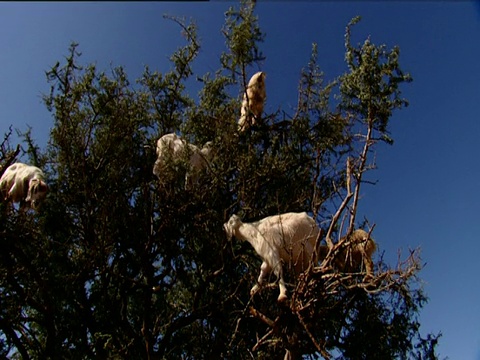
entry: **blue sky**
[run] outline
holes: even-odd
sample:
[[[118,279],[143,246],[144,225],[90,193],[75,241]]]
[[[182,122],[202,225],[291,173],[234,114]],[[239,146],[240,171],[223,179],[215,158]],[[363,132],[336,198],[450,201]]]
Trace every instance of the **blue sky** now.
[[[378,170],[371,176],[379,180],[377,185],[363,188],[361,210],[376,227],[374,235],[385,257],[394,263],[400,248],[405,256],[411,248],[421,247],[425,267],[420,274],[430,300],[421,315],[422,334],[442,332],[439,353],[452,359],[480,359],[480,292],[477,272],[480,254],[478,205],[480,121],[478,107],[480,103],[480,7],[477,2],[431,1],[362,2],[356,1],[311,1],[299,2],[258,0],[257,13],[266,38],[261,48],[268,59],[258,69],[267,72],[267,112],[274,112],[280,108],[288,112],[295,106],[299,72],[308,62],[312,42],[318,42],[320,65],[327,79],[332,79],[345,71],[343,43],[345,26],[353,16],[362,15],[362,21],[354,28],[353,42],[362,42],[368,35],[376,44],[399,45],[401,49],[400,62],[404,70],[410,72],[415,81],[403,87],[403,94],[410,102],[410,106],[394,114],[391,130],[395,145],[379,147],[377,155]],[[168,58],[183,41],[177,25],[161,17],[164,13],[196,19],[203,48],[194,68],[199,75],[219,69],[219,55],[224,48],[224,40],[221,34],[225,11],[236,2],[184,3],[166,2],[78,2],[68,3],[0,2],[0,136],[12,125],[23,131],[30,125],[39,146],[45,146],[53,121],[41,100],[41,94],[49,91],[44,72],[65,56],[71,41],[79,42],[83,64],[94,62],[107,72],[111,64],[124,66],[131,80],[139,77],[145,65],[157,71],[169,70]]]

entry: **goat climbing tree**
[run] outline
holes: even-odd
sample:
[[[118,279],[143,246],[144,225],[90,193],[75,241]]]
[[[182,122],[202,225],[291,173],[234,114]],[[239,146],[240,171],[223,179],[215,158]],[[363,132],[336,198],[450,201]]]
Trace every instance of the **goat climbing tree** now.
[[[411,80],[399,67],[399,49],[374,44],[369,38],[362,45],[353,45],[350,36],[358,17],[346,26],[345,57],[348,70],[332,82],[326,82],[318,64],[316,44],[299,80],[298,105],[293,113],[264,114],[248,131],[239,133],[237,125],[242,97],[249,77],[258,62],[267,61],[260,50],[264,37],[254,13],[254,2],[241,2],[238,8],[229,9],[223,31],[227,46],[216,74],[195,74],[192,66],[201,48],[195,24],[174,17],[164,20],[176,22],[187,42],[171,56],[172,70],[162,73],[147,68],[134,86],[121,66],[107,72],[99,71],[95,65],[82,65],[78,45],[72,43],[64,63],[56,63],[46,74],[52,90],[43,97],[48,111],[52,112],[53,124],[47,149],[38,149],[28,131],[24,136],[23,155],[46,172],[51,192],[38,212],[20,212],[2,202],[0,210],[0,356],[25,359],[50,358],[235,359],[317,358],[372,359],[436,359],[435,348],[439,335],[420,333],[418,315],[427,300],[417,278],[421,263],[416,250],[395,264],[386,264],[377,256],[374,277],[366,282],[362,273],[342,273],[333,269],[334,258],[349,242],[337,240],[361,225],[356,218],[360,187],[366,185],[364,174],[376,167],[371,155],[379,142],[393,143],[388,128],[392,113],[408,104],[401,98],[400,87]],[[249,221],[289,211],[305,211],[314,216],[323,231],[320,240],[330,247],[329,255],[297,279],[288,276],[289,300],[283,305],[276,302],[277,291],[267,286],[251,298],[249,290],[256,280],[260,261],[248,244],[227,241],[222,225],[234,212]],[[186,163],[172,162],[162,170],[161,180],[152,174],[157,138],[173,131],[198,146],[212,140],[214,156],[206,172],[200,173],[194,186],[184,187]],[[22,153],[7,133],[0,147],[0,173]],[[202,85],[198,100],[192,97],[185,84],[194,74]]]

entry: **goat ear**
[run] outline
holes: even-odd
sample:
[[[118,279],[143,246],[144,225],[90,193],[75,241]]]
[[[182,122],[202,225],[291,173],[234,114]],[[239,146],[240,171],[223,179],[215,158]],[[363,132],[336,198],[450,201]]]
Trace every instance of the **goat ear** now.
[[[44,182],[42,181],[40,182],[38,187],[41,192],[44,192],[48,190],[48,185]]]
[[[224,226],[224,229],[227,236],[227,238],[229,241],[232,240],[233,236],[233,232],[231,228],[228,223],[226,223],[222,226]]]

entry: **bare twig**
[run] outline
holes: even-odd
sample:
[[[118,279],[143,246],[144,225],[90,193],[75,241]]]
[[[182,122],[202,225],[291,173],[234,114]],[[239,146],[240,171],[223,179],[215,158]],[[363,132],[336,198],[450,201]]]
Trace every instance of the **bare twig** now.
[[[15,160],[20,152],[20,145],[18,144],[15,150],[5,155],[4,159],[2,159],[2,162],[5,158],[4,164],[0,165],[0,177],[2,176],[5,171]]]
[[[373,119],[368,119],[368,126],[363,149],[359,159],[360,161],[357,171],[355,175],[356,182],[353,201],[352,203],[350,220],[348,229],[347,234],[352,234],[355,224],[355,219],[357,211],[361,184],[362,182],[363,173],[369,169],[366,165],[369,150],[371,146],[374,142],[372,139],[373,133]]]
[[[300,322],[304,328],[308,336],[314,345],[315,347],[321,354],[325,359],[329,359],[331,358],[329,353],[325,350],[323,346],[322,346],[316,341],[314,336],[313,335],[309,330],[307,325],[304,320],[302,316],[299,312],[297,312],[297,316]]]
[[[347,158],[346,173],[346,187],[347,193],[345,197],[337,211],[334,215],[332,219],[326,235],[326,241],[329,248],[332,249],[334,245],[332,240],[331,235],[336,224],[341,215],[347,206],[353,194],[351,190],[351,182],[352,162],[351,158]]]
[[[273,333],[273,329],[270,329],[261,339],[260,338],[252,349],[252,351],[257,351],[260,346],[267,341],[268,337],[270,337]]]
[[[249,310],[251,315],[259,319],[263,322],[269,326],[273,328],[275,324],[275,322],[268,318],[268,317],[261,313],[253,307],[250,307]]]

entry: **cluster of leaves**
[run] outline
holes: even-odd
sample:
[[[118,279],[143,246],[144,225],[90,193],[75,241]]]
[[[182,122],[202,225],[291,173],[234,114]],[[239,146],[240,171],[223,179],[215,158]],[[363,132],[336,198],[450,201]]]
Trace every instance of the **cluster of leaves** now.
[[[331,222],[333,211],[348,193],[346,158],[353,158],[353,175],[358,190],[362,173],[369,168],[366,155],[377,141],[389,139],[388,121],[393,110],[404,105],[398,86],[410,78],[398,68],[398,48],[390,51],[369,41],[358,47],[351,46],[347,27],[346,56],[349,72],[327,85],[317,63],[316,46],[299,82],[298,108],[288,121],[273,114],[253,130],[239,134],[236,122],[240,113],[238,96],[245,90],[247,70],[263,58],[258,45],[263,39],[252,4],[244,2],[240,8],[227,11],[224,32],[227,46],[218,72],[197,78],[204,84],[197,103],[186,90],[185,83],[193,74],[191,66],[200,49],[195,26],[175,18],[188,42],[171,57],[172,70],[163,74],[147,68],[134,86],[120,66],[106,74],[93,65],[81,66],[77,44],[72,44],[64,64],[57,63],[46,74],[52,90],[43,99],[54,120],[48,147],[43,151],[29,145],[31,158],[46,171],[50,188],[49,196],[38,213],[20,212],[1,203],[0,235],[3,249],[0,258],[0,355],[15,358],[122,358],[211,359],[278,358],[287,351],[292,356],[331,357],[333,353],[346,359],[375,358],[434,358],[435,335],[421,340],[416,315],[425,301],[422,290],[410,287],[415,271],[389,286],[375,294],[359,287],[348,288],[327,270],[313,271],[292,289],[291,307],[279,307],[275,302],[276,294],[268,288],[253,298],[248,294],[260,262],[248,245],[227,242],[222,225],[233,212],[248,220],[289,211],[306,211],[314,215],[330,235],[339,231],[338,220]],[[184,187],[185,163],[172,163],[158,180],[152,173],[157,138],[174,131],[196,145],[212,140],[215,154],[207,172],[201,173],[193,187]],[[8,146],[8,133],[0,150],[2,170],[19,154]],[[341,96],[332,110],[331,92],[336,86]],[[326,278],[343,285],[333,292]],[[361,134],[361,129],[371,129],[371,134]],[[355,198],[349,209],[355,209]]]

